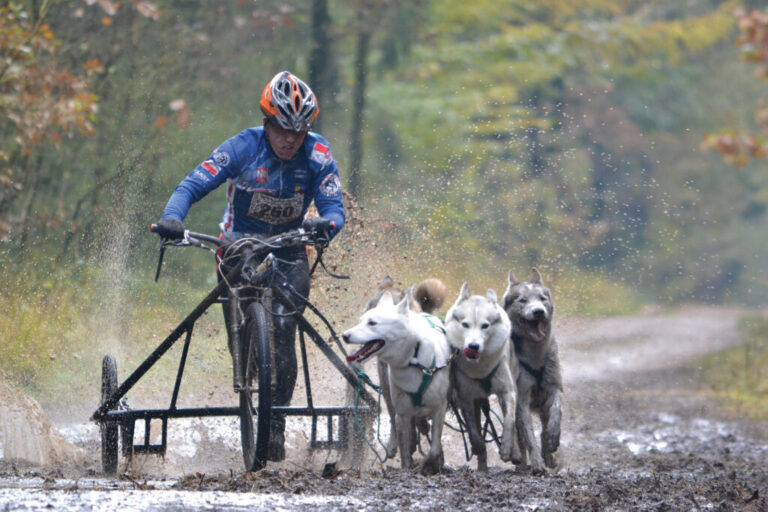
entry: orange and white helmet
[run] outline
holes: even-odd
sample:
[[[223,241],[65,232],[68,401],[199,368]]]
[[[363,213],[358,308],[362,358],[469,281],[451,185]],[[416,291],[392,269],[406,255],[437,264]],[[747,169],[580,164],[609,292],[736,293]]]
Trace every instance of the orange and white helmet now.
[[[274,76],[262,93],[260,101],[261,111],[269,118],[274,118],[281,127],[288,130],[299,131],[309,130],[319,111],[316,96],[304,82],[294,75],[287,71],[282,71]]]

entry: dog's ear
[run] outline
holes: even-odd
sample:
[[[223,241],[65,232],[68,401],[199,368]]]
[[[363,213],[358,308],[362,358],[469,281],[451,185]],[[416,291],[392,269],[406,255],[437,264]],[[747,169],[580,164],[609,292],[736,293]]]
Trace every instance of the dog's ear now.
[[[503,306],[506,310],[507,305],[507,301],[512,289],[519,281],[514,274],[511,269],[508,274],[508,285],[506,290],[503,296],[503,300],[504,302]]]
[[[396,308],[399,315],[407,316],[410,308],[410,302],[412,301],[413,293],[413,286],[410,286],[405,290],[403,299],[397,304]]]
[[[394,304],[394,299],[391,293],[387,292],[386,292],[384,293],[383,293],[377,304],[377,307],[382,305],[387,306],[393,306]]]
[[[461,287],[457,303],[467,300],[470,296],[470,292],[468,286],[468,282],[465,281]]]
[[[487,298],[490,303],[494,304],[494,305],[498,303],[498,298],[496,292],[492,289],[488,289],[486,295]]]
[[[530,281],[535,284],[543,284],[542,281],[541,275],[536,267],[531,268],[531,276]]]
[[[394,286],[394,282],[393,278],[389,275],[386,275],[385,277],[379,285],[379,290],[384,290],[392,288]]]

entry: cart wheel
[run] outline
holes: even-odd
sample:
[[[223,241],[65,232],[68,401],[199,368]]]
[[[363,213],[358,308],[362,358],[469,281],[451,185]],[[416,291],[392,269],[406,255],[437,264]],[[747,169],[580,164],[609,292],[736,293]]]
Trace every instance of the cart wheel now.
[[[271,366],[270,349],[271,345],[269,325],[264,307],[258,303],[252,303],[247,309],[245,315],[246,322],[243,340],[243,362],[246,388],[240,392],[240,415],[242,448],[246,471],[257,471],[266,465],[268,451],[271,409]]]
[[[104,473],[109,474],[114,474],[117,472],[118,458],[118,424],[110,422],[103,422],[101,425],[101,444],[102,464]],[[102,368],[101,403],[105,403],[110,396],[116,391],[118,386],[117,367],[114,357],[109,354],[103,357]]]

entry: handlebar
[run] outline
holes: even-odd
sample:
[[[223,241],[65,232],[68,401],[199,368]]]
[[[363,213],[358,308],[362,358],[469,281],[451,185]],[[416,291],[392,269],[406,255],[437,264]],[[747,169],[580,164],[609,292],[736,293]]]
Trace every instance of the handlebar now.
[[[295,245],[306,244],[315,244],[321,241],[320,237],[325,235],[317,230],[308,230],[304,228],[300,228],[268,237],[263,237],[256,235],[246,236],[234,241],[228,241],[221,238],[184,229],[184,237],[177,240],[168,240],[164,243],[183,246],[189,245],[202,246],[202,242],[208,242],[220,247],[241,247],[249,244],[253,249],[267,249],[272,250]],[[157,233],[158,225],[154,223],[150,225],[150,232]],[[331,222],[331,230],[336,228],[335,222]]]
[[[174,246],[195,246],[215,252],[215,250],[202,242],[207,242],[224,249],[223,259],[229,254],[245,250],[248,255],[247,260],[283,248],[300,245],[313,245],[318,246],[318,257],[310,272],[311,275],[318,261],[331,276],[339,278],[347,278],[343,276],[338,276],[328,271],[321,259],[322,250],[328,243],[328,234],[316,228],[306,230],[304,227],[278,234],[270,237],[263,237],[256,235],[246,236],[234,241],[230,241],[202,233],[193,232],[185,229],[183,237],[178,239],[164,239],[160,249],[160,254],[155,278],[156,282],[159,278],[165,248],[169,245]],[[158,233],[158,224],[150,224],[150,232]],[[335,222],[331,222],[331,230],[336,228]]]

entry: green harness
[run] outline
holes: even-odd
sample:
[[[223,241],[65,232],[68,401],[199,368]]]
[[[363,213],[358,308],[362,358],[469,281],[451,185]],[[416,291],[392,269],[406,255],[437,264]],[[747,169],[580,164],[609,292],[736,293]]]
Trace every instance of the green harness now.
[[[408,392],[415,407],[421,407],[423,402],[423,395],[431,381],[435,372],[446,367],[451,363],[452,356],[445,365],[436,368],[436,355],[433,359],[429,367],[424,366],[418,362],[418,355],[420,346],[420,342],[416,347],[412,359],[416,360],[416,363],[410,362],[409,366],[419,368],[423,374],[422,382],[419,388],[416,392]],[[426,319],[432,328],[436,329],[444,335],[446,332],[441,320],[433,314],[421,313],[422,317]]]

